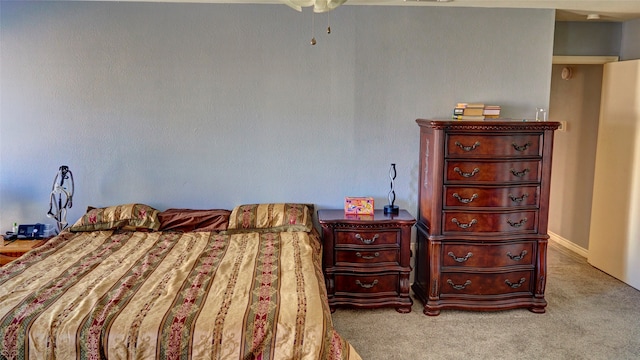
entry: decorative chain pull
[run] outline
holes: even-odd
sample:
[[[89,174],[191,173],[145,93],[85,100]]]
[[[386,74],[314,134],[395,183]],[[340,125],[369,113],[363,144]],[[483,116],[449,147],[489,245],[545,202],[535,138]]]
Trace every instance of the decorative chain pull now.
[[[357,251],[356,256],[364,259],[369,260],[379,257],[379,252],[375,252],[374,255],[375,256],[366,255],[362,255],[359,251],[358,253]]]
[[[461,142],[456,141],[455,144],[457,146],[463,150],[464,151],[468,152],[476,149],[476,148],[480,146],[480,143],[481,142],[477,141],[471,146],[465,146],[460,143]]]
[[[506,284],[510,287],[515,289],[521,287],[522,285],[526,280],[525,278],[521,278],[518,283],[513,283],[508,280],[509,279],[505,280],[505,284]]]
[[[475,168],[471,171],[473,172],[463,172],[459,167],[455,167],[454,170],[457,173],[462,176],[466,178],[468,178],[472,177],[478,173],[479,173],[480,169],[479,168]]]
[[[514,195],[510,194],[508,195],[510,199],[514,202],[519,203],[525,200],[529,195],[526,193],[519,197],[515,197]]]
[[[458,193],[454,193],[452,196],[457,199],[460,203],[467,204],[471,202],[475,199],[478,198],[478,194],[474,193],[471,197],[472,198],[462,198]]]
[[[508,224],[512,227],[518,228],[523,226],[527,221],[527,218],[523,218],[518,222],[512,222],[509,218],[507,221]]]
[[[370,284],[363,284],[360,280],[356,280],[355,283],[363,288],[368,289],[369,289],[375,286],[378,282],[378,280],[376,279]]]
[[[465,257],[456,257],[454,253],[449,251],[448,256],[452,257],[455,261],[459,263],[466,262],[469,258],[473,256],[473,253],[469,252]]]
[[[458,218],[452,218],[452,222],[456,224],[459,227],[463,229],[465,229],[469,228],[473,225],[477,223],[477,221],[476,219],[472,219],[469,223],[461,223],[456,219]]]
[[[525,144],[521,146],[517,145],[514,141],[514,143],[512,143],[513,148],[517,151],[523,151],[527,150],[528,147],[532,145],[530,142],[528,142]]]
[[[512,255],[511,252],[507,252],[507,254],[506,255],[511,259],[515,261],[519,261],[523,259],[524,257],[528,252],[525,250],[524,250],[519,254],[521,255]]]
[[[378,237],[379,239],[379,234],[376,234],[370,239],[363,238],[360,234],[356,234],[355,237],[360,240],[365,244],[371,244],[375,242]]]
[[[448,279],[447,282],[450,285],[456,290],[462,290],[466,288],[467,286],[471,284],[471,281],[469,280],[465,281],[465,283],[461,285],[457,285],[450,279]]]
[[[530,172],[530,169],[526,168],[523,170],[519,172],[516,170],[512,168],[513,169],[510,169],[511,172],[514,176],[522,178],[523,177],[528,173]]]

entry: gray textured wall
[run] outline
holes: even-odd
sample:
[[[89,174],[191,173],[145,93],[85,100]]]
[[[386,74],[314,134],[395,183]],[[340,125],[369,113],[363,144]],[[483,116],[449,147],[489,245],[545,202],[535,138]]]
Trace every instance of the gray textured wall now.
[[[621,54],[621,60],[640,59],[640,18],[635,20],[627,21],[622,24]]]
[[[9,230],[11,223],[45,221],[51,182],[60,164],[69,165],[76,179],[76,199],[68,218],[74,222],[88,205],[103,206],[128,202],[143,202],[156,207],[229,208],[242,203],[286,201],[312,202],[321,207],[341,207],[345,196],[373,196],[381,209],[387,197],[389,163],[397,163],[397,204],[415,214],[417,199],[418,133],[416,118],[449,116],[456,101],[478,101],[502,105],[505,117],[532,118],[536,107],[548,107],[554,23],[553,10],[343,6],[331,13],[332,35],[325,34],[326,15],[315,17],[317,46],[309,46],[312,19],[308,8],[301,14],[283,5],[32,2],[1,1],[0,167],[0,230]]]
[[[620,56],[622,32],[622,23],[606,22],[557,22],[554,35],[554,55],[589,56]]]

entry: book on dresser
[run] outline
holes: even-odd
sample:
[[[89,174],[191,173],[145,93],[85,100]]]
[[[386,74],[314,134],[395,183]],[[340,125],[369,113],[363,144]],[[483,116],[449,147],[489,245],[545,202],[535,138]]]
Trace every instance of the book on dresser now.
[[[487,119],[493,120],[500,118],[501,106],[497,105],[487,105],[480,103],[457,103],[453,111],[452,120],[479,121]]]
[[[546,268],[547,232],[553,135],[560,123],[554,122],[487,121],[475,122],[417,119],[420,133],[418,208],[413,292],[424,305],[423,312],[427,315],[437,315],[444,309],[488,311],[518,308],[527,308],[534,313],[544,313],[547,305],[544,295],[547,276]]]

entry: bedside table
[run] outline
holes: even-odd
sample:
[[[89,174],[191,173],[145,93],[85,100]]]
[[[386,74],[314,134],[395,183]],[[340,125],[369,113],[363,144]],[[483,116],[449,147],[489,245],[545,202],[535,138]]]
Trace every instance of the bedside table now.
[[[411,229],[416,221],[405,209],[396,214],[384,215],[383,210],[375,210],[375,215],[347,215],[342,210],[318,210],[318,219],[322,228],[323,248],[323,264],[329,303],[332,313],[338,306],[347,306],[364,308],[395,307],[398,312],[407,313],[411,311],[410,285]]]
[[[2,240],[0,243],[0,267],[18,258],[23,255],[30,250],[40,246],[44,244],[49,239],[35,240],[24,240],[6,241],[2,236]]]

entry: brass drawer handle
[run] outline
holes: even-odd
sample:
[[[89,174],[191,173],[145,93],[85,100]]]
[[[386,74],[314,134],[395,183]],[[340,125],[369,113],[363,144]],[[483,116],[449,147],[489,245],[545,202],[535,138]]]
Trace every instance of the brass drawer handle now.
[[[507,221],[508,224],[513,227],[516,228],[522,227],[527,221],[527,218],[523,218],[518,222],[512,222],[509,218]]]
[[[508,280],[509,279],[505,280],[505,284],[506,284],[510,287],[514,289],[517,288],[521,287],[526,280],[525,278],[521,278],[518,283],[513,283]]]
[[[472,172],[463,172],[459,167],[455,167],[454,170],[457,173],[462,176],[466,178],[468,178],[472,177],[478,173],[479,173],[480,169],[478,168],[477,167],[472,170]]]
[[[379,234],[376,234],[370,239],[363,238],[359,233],[355,235],[356,238],[360,240],[365,244],[371,244],[373,243],[379,238]]]
[[[376,279],[370,284],[363,284],[360,280],[356,280],[355,283],[363,288],[368,289],[373,288],[378,282],[378,280]]]
[[[459,263],[466,262],[469,258],[473,256],[473,254],[474,253],[470,252],[464,257],[456,257],[454,253],[449,251],[448,256],[452,257],[455,261]]]
[[[463,150],[464,151],[468,152],[476,149],[476,148],[480,146],[480,143],[481,142],[477,141],[471,146],[465,146],[460,143],[461,142],[456,141],[455,144],[457,146]]]
[[[511,252],[507,252],[507,254],[506,254],[511,260],[518,261],[522,260],[527,253],[528,253],[527,250],[523,250],[520,254],[521,255],[512,255]]]
[[[357,251],[356,256],[364,259],[369,260],[379,257],[379,252],[375,252],[374,255],[375,256],[366,255],[362,255],[359,251],[358,253]]]
[[[471,284],[471,281],[469,280],[465,281],[465,283],[461,285],[457,285],[450,279],[448,279],[447,282],[450,285],[456,290],[462,290],[466,288],[467,286]]]
[[[530,172],[530,169],[526,168],[524,170],[520,171],[518,171],[512,168],[513,169],[510,169],[511,172],[514,176],[522,178],[523,177],[528,173]]]
[[[514,202],[519,203],[525,200],[529,195],[526,193],[519,197],[515,197],[514,195],[510,194],[508,195],[510,199]]]
[[[531,142],[527,142],[527,143],[521,146],[517,145],[514,141],[514,143],[512,143],[513,148],[517,151],[523,151],[527,150],[528,147],[532,145]]]
[[[459,227],[463,229],[465,229],[469,228],[473,225],[477,223],[477,221],[476,219],[472,219],[469,223],[461,223],[456,219],[458,218],[452,218],[452,220],[451,221],[457,225]]]
[[[471,197],[472,198],[462,198],[458,193],[454,193],[452,196],[457,199],[460,203],[467,204],[471,202],[475,199],[479,197],[478,196],[475,192]]]

